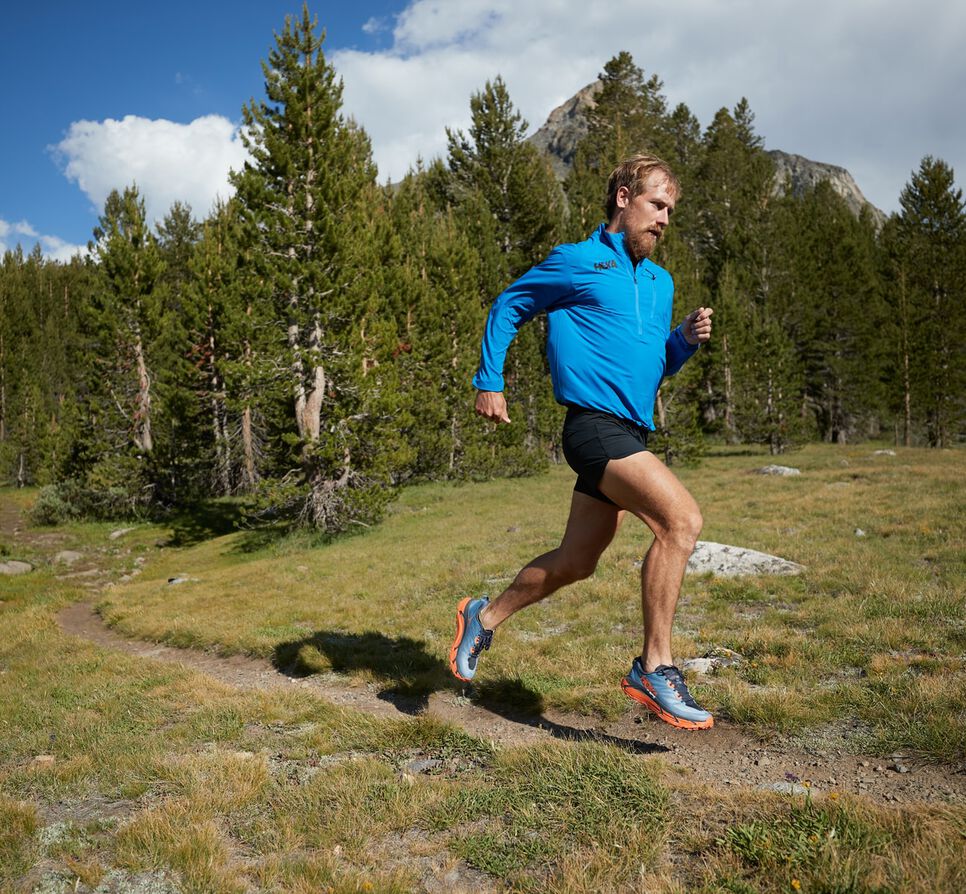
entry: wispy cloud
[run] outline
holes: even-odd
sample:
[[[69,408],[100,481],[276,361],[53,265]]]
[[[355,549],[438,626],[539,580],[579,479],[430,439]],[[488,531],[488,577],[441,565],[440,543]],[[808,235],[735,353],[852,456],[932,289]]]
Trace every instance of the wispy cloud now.
[[[72,123],[65,139],[52,148],[63,161],[65,176],[77,183],[99,212],[110,192],[136,183],[145,200],[148,216],[153,221],[161,220],[176,200],[189,204],[197,216],[206,215],[217,197],[227,198],[234,192],[228,181],[228,170],[241,168],[247,156],[236,125],[223,116],[207,115],[184,125],[163,119],[149,119],[131,115],[119,120],[90,121],[84,120]]]
[[[0,255],[19,246],[26,252],[32,251],[33,246],[39,244],[42,252],[49,259],[66,262],[76,254],[86,254],[86,246],[71,244],[56,236],[39,234],[33,226],[26,221],[10,222],[0,219]]]
[[[370,35],[380,33],[389,30],[389,21],[387,17],[378,17],[372,16],[362,26],[362,32]]]

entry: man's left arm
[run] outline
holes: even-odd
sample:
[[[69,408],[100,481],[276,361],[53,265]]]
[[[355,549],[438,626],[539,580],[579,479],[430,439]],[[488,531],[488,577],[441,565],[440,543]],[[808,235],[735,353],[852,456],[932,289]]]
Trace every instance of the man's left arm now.
[[[666,342],[666,353],[665,376],[674,375],[689,357],[693,355],[701,344],[710,340],[712,327],[711,317],[714,309],[706,307],[700,307],[690,313],[679,326],[670,333]]]

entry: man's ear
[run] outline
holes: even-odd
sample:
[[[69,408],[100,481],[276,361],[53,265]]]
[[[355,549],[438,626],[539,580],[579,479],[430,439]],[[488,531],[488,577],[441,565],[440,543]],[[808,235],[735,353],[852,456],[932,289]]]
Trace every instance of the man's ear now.
[[[629,203],[631,196],[629,188],[625,186],[618,187],[615,197],[615,201],[616,207],[622,209],[626,207]]]

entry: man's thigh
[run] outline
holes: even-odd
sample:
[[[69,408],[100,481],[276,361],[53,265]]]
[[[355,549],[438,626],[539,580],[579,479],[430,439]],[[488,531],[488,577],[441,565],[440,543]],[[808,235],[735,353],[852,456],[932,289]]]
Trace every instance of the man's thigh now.
[[[642,451],[623,458],[610,460],[605,468],[599,484],[599,489],[620,507],[634,514],[655,531],[666,529],[684,516],[700,516],[700,510],[695,500],[680,481],[653,453]]]
[[[596,499],[575,490],[572,495],[571,507],[561,548],[571,555],[591,557],[596,560],[612,540],[620,526],[624,512],[619,506]]]

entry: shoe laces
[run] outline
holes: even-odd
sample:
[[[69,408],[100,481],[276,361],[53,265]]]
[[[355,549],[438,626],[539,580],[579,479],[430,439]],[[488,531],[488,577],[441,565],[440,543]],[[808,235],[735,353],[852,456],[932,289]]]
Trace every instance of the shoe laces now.
[[[669,682],[681,700],[689,707],[699,710],[701,710],[688,689],[681,672],[675,665],[661,665],[655,669],[655,673],[661,673]]]
[[[483,628],[480,634],[475,637],[470,652],[473,657],[478,656],[484,650],[489,650],[493,636],[493,630]]]

